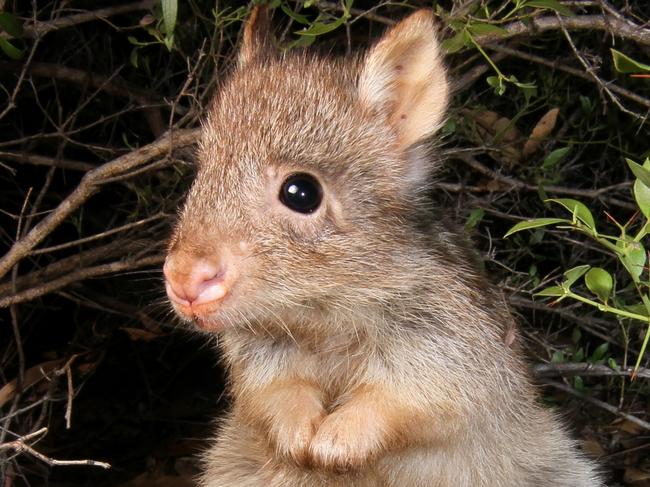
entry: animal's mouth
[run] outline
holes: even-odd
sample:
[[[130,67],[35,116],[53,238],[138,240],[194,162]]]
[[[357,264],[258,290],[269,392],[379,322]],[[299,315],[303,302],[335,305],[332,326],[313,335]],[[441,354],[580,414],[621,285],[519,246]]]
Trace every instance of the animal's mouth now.
[[[202,331],[215,333],[223,330],[227,326],[224,322],[213,318],[207,319],[200,317],[194,317],[194,323],[198,329],[202,330]]]
[[[175,310],[184,320],[192,322],[199,329],[203,331],[216,333],[223,330],[228,325],[225,321],[221,319],[223,304],[229,298],[229,294],[217,300],[199,303],[190,303],[186,302],[182,303],[174,300],[170,300],[173,304]]]

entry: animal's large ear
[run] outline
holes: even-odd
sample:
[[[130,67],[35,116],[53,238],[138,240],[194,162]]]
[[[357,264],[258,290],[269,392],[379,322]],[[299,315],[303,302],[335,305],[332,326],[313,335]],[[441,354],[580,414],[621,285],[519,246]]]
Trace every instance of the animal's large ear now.
[[[389,29],[378,42],[368,53],[363,64],[359,80],[359,93],[361,101],[383,112],[391,126],[396,130],[400,146],[405,148],[435,132],[441,124],[445,113],[449,94],[449,88],[436,35],[433,13],[429,10],[419,10]]]
[[[266,5],[259,5],[254,7],[244,25],[243,38],[238,57],[238,66],[242,67],[254,61],[263,61],[273,56],[274,52],[273,36],[271,28],[270,16]]]

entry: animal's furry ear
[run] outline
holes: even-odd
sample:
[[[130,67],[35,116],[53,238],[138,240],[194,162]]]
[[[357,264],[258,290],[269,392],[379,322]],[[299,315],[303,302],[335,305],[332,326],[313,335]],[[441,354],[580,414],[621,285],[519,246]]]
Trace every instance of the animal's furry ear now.
[[[268,9],[266,5],[258,5],[253,8],[244,26],[242,43],[238,55],[238,66],[242,67],[254,61],[263,61],[274,55],[274,48],[273,37]]]
[[[379,41],[367,54],[361,70],[359,81],[359,95],[361,100],[383,112],[391,126],[396,130],[400,146],[405,148],[435,132],[441,124],[445,113],[449,94],[449,88],[436,35],[433,13],[425,9],[414,13],[387,31]]]

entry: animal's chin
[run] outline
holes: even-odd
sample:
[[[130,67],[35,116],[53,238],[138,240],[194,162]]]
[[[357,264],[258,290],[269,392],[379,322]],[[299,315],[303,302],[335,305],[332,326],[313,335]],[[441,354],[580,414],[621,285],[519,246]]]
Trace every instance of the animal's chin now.
[[[216,317],[195,317],[193,321],[195,326],[200,330],[206,332],[212,333],[216,333],[222,331],[227,326],[224,321],[220,320]]]
[[[223,314],[218,307],[195,306],[197,307],[180,305],[176,304],[174,307],[178,315],[186,322],[190,323],[195,327],[204,332],[215,333],[220,332],[228,326],[227,322],[224,318]]]

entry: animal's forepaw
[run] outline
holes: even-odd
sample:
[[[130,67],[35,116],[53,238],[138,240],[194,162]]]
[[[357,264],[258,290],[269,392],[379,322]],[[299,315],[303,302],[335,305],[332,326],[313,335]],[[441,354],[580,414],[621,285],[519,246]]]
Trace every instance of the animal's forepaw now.
[[[319,403],[315,403],[297,405],[289,410],[285,417],[276,421],[272,428],[272,433],[274,440],[276,453],[282,458],[301,466],[307,466],[310,462],[310,458],[309,447],[316,432],[326,413],[322,408]]]
[[[358,469],[364,466],[377,456],[381,447],[381,430],[372,421],[371,417],[356,409],[343,409],[333,413],[325,418],[318,429],[311,443],[309,450],[311,461],[311,466],[318,469],[341,472]]]

